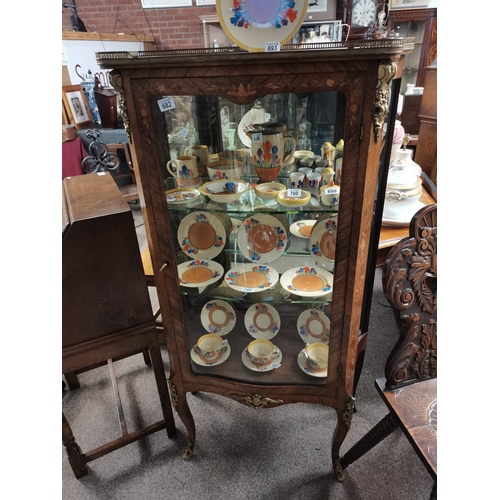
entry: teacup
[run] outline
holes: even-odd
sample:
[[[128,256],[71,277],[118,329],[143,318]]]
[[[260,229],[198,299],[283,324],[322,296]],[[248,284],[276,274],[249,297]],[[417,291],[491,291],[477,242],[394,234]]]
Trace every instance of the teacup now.
[[[278,357],[280,353],[279,349],[275,347],[273,343],[266,339],[257,339],[249,343],[246,349],[250,357],[251,362],[255,365],[264,365],[270,362],[274,359]]]
[[[197,343],[194,347],[194,351],[197,353],[203,358],[207,360],[213,360],[226,350],[228,345],[228,341],[220,336],[216,334],[205,334],[199,338]]]
[[[184,155],[194,156],[196,159],[198,170],[201,173],[205,173],[207,170],[207,166],[209,163],[209,151],[207,145],[195,145],[185,149]]]
[[[196,158],[193,156],[181,156],[176,159],[168,161],[166,168],[175,179],[179,187],[191,187],[199,185],[199,176]]]
[[[236,160],[224,159],[226,160],[215,161],[208,164],[207,170],[210,180],[237,179],[241,179],[243,172],[243,166],[242,162]]]
[[[326,206],[335,206],[339,204],[340,186],[333,186],[325,185],[320,188],[320,193],[321,203]]]
[[[307,174],[306,175],[305,183],[307,188],[308,189],[313,192],[319,192],[320,187],[322,179],[322,177],[321,173],[313,171]]]
[[[309,173],[313,172],[313,169],[308,167],[302,167],[297,170],[305,175],[304,176],[308,174]]]
[[[303,187],[305,174],[302,172],[292,172],[289,177],[290,179],[290,188],[295,189],[302,189]]]
[[[318,342],[307,345],[305,351],[305,355],[310,368],[314,370],[321,371],[325,370],[328,366],[329,348],[328,344]]]

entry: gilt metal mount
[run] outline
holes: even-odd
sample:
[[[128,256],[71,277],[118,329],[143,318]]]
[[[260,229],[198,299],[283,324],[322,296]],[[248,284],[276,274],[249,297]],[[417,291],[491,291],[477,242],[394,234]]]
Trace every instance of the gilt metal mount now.
[[[249,396],[232,395],[232,398],[256,409],[261,409],[270,404],[278,405],[279,404],[284,404],[284,401],[278,398],[278,399],[265,398],[257,394],[253,394],[255,395]]]

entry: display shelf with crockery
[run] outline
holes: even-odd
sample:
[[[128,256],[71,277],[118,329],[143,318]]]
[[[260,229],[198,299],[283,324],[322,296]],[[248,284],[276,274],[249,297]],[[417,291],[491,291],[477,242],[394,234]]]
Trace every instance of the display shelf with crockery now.
[[[112,69],[127,116],[130,140],[144,196],[145,223],[165,331],[164,337],[172,365],[169,380],[178,413],[188,432],[187,459],[192,454],[195,441],[195,423],[186,398],[190,392],[213,392],[258,409],[296,402],[316,403],[331,406],[339,417],[332,419],[332,459],[336,460],[350,423],[357,373],[356,364],[362,357],[363,345],[358,346],[360,321],[378,172],[382,157],[384,121],[393,105],[389,93],[391,81],[411,43],[393,39],[327,43],[298,51],[285,45],[275,53],[252,53],[239,48],[197,49],[135,55],[110,53],[96,56],[99,64]],[[164,192],[177,186],[165,166],[175,153],[174,136],[192,144],[203,144],[222,161],[228,157],[243,163],[241,179],[225,179],[214,186],[205,172],[199,172],[201,196],[196,206],[166,203]],[[328,208],[306,190],[291,192],[290,173],[298,167],[292,148],[295,131],[309,135],[301,149],[310,149],[308,144],[343,143],[342,195],[338,204]],[[260,370],[245,353],[251,337],[244,320],[247,313],[255,304],[271,305],[281,323],[272,341],[281,351],[272,369]],[[225,242],[220,252],[204,260],[184,251],[177,235],[180,225],[197,211],[220,220],[225,231],[215,231]],[[228,306],[208,324],[209,330],[230,321],[229,347],[216,362],[204,361],[192,349],[206,329],[201,320],[205,304],[223,300]],[[321,311],[329,321],[309,321],[309,335],[329,339],[328,367],[308,365],[302,336],[297,333],[298,319],[304,310]],[[335,275],[311,252],[313,243],[323,256],[331,247],[322,248],[322,239],[313,241],[298,230],[315,226],[324,215],[336,216]],[[258,195],[257,186],[263,186],[255,168],[262,164],[271,164],[276,155],[281,162],[276,181],[287,188],[272,205]],[[245,221],[252,218],[263,227],[268,216],[278,220],[272,248],[261,240],[255,248],[249,237],[240,240]],[[254,124],[279,123],[271,134],[255,129]],[[269,322],[252,325],[265,330],[264,336],[269,336],[275,327]],[[247,259],[250,248],[268,263]],[[223,187],[231,182],[239,187],[229,194]],[[235,131],[234,143],[228,144],[227,131]],[[336,463],[337,477],[343,473]],[[185,273],[193,269],[194,279]],[[307,124],[321,125],[313,130]],[[229,146],[236,148],[226,155]]]

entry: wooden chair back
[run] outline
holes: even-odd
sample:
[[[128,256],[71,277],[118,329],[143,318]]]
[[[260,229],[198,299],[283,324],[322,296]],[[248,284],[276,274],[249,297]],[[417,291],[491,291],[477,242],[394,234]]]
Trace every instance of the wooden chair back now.
[[[134,168],[131,159],[128,143],[111,143],[106,145],[108,152],[116,154],[121,159],[120,151],[123,155],[128,169],[123,169],[121,164],[114,170],[108,170],[118,186],[122,195],[127,202],[139,200],[139,197]]]
[[[410,236],[402,240],[392,248],[387,257],[383,270],[383,286],[386,297],[392,306],[401,311],[402,328],[400,337],[388,358],[385,366],[386,388],[391,389],[419,381],[437,377],[437,204],[424,207],[416,213],[410,224]]]

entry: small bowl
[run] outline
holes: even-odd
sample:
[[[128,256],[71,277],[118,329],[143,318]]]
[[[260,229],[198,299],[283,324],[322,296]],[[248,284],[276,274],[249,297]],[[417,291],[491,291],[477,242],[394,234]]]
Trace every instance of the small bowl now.
[[[175,188],[177,189],[172,189],[165,192],[166,199],[168,204],[172,206],[180,206],[191,207],[197,205],[201,200],[201,194],[199,190],[194,188]]]
[[[208,197],[213,201],[221,203],[230,203],[239,199],[242,194],[250,189],[250,184],[243,180],[220,180],[216,181],[211,181],[204,184],[199,188],[200,192]]]
[[[276,200],[279,193],[286,191],[287,188],[284,184],[276,182],[267,182],[265,183],[256,185],[255,190],[257,194],[260,198],[268,200],[271,199]]]
[[[331,207],[337,206],[339,202],[340,190],[340,186],[331,186],[325,185],[320,188],[320,195],[321,203],[326,206]]]
[[[303,206],[309,203],[311,199],[311,194],[305,190],[301,190],[301,194],[300,197],[288,197],[288,192],[286,190],[279,193],[277,197],[277,201],[282,205],[286,207],[294,207]]]
[[[243,172],[243,166],[242,162],[235,160],[225,159],[218,161],[210,162],[207,167],[207,170],[210,180],[214,181],[216,180],[237,179],[241,179]]]

